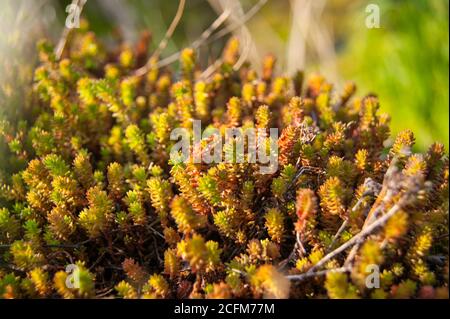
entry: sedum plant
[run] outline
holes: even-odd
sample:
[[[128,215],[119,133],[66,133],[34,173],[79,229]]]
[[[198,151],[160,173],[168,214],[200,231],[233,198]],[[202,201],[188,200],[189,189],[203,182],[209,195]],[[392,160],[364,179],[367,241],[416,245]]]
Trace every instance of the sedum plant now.
[[[340,91],[319,74],[306,77],[300,72],[291,78],[274,74],[275,57],[268,55],[262,70],[253,70],[249,63],[239,63],[239,41],[230,39],[220,59],[205,73],[196,61],[197,51],[189,47],[180,53],[180,71],[158,64],[159,56],[151,56],[145,72],[138,72],[146,59],[147,48],[141,42],[135,49],[119,44],[109,51],[83,23],[81,28],[71,35],[61,58],[56,56],[52,45],[45,41],[38,43],[40,63],[35,72],[32,120],[15,125],[4,120],[0,124],[0,133],[10,150],[4,160],[19,163],[23,169],[8,174],[1,184],[0,233],[0,298],[93,298],[108,297],[143,298],[448,298],[448,155],[441,144],[435,143],[423,154],[412,153],[415,137],[411,131],[402,132],[389,143],[389,115],[380,112],[376,95],[355,96],[356,86],[350,82]],[[201,120],[203,131],[254,128],[261,130],[266,146],[270,128],[278,128],[278,168],[269,174],[261,174],[258,162],[236,160],[216,163],[174,162],[169,153],[176,142],[169,137],[175,128],[184,128],[192,134],[194,119]],[[78,286],[66,284],[74,274],[65,271],[68,264],[77,266]],[[372,286],[367,284],[374,265],[379,275]],[[226,144],[218,150],[222,155],[230,145]],[[193,150],[206,153],[203,144]]]

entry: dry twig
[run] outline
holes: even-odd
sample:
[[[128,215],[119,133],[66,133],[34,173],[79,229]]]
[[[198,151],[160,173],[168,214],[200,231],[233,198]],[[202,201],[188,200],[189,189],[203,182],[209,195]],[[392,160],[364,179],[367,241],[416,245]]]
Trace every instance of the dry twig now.
[[[393,216],[401,209],[401,204],[397,203],[384,215],[377,220],[373,223],[369,225],[359,233],[343,244],[325,256],[308,271],[308,273],[312,273],[317,269],[323,266],[327,262],[333,258],[347,249],[360,242],[365,238],[370,235],[380,227],[382,226]]]
[[[180,21],[184,11],[186,0],[180,0],[175,16],[166,32],[164,37],[159,44],[157,48],[153,53],[147,63],[142,67],[137,70],[136,71],[135,75],[139,76],[143,75],[149,71],[150,67],[150,61],[155,57],[159,56],[160,54],[166,47],[170,38],[173,34],[176,28]]]
[[[310,273],[311,272],[302,273],[304,274],[294,275],[289,275],[285,277],[290,280],[300,281],[308,278],[325,275],[331,272],[348,272],[352,270],[348,267],[340,267],[342,268],[337,268],[319,271]]]

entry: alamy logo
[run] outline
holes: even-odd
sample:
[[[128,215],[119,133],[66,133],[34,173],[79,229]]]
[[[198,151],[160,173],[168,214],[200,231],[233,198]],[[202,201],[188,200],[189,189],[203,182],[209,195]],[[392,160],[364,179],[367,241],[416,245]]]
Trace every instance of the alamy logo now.
[[[65,21],[65,26],[70,29],[77,28],[81,27],[80,26],[80,18],[81,12],[83,7],[87,1],[88,0],[80,0],[78,4],[77,3],[73,3],[68,5],[65,10],[68,14],[68,15]]]
[[[380,28],[380,7],[376,4],[371,3],[366,6],[365,11],[368,15],[366,16],[365,23],[366,27],[370,29],[376,28]]]
[[[271,174],[276,172],[278,168],[278,128],[270,128],[268,135],[266,129],[250,128],[226,128],[224,136],[219,129],[209,127],[202,132],[201,124],[201,120],[193,120],[193,131],[192,137],[190,130],[183,128],[177,128],[171,131],[170,138],[173,141],[177,141],[170,151],[170,158],[173,164],[184,162],[203,163],[207,164],[224,162],[227,163],[259,163],[260,174]]]
[[[65,270],[68,275],[65,282],[67,288],[79,288],[80,286],[80,273],[79,268],[77,265],[73,264],[68,264],[70,265],[67,265]]]
[[[366,266],[365,272],[369,274],[366,277],[365,283],[367,288],[371,289],[376,288],[380,288],[380,273],[379,266],[374,264],[370,264]]]

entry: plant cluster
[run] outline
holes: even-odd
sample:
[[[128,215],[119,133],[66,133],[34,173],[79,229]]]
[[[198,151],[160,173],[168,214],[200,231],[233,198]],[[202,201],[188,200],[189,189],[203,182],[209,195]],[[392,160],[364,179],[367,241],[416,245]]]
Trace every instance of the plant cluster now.
[[[238,66],[239,42],[234,38],[229,40],[220,59],[205,71],[201,70],[195,50],[188,48],[180,52],[179,73],[159,64],[159,55],[147,61],[148,73],[135,73],[147,60],[147,35],[134,47],[121,43],[109,51],[84,24],[69,38],[62,58],[58,59],[51,44],[45,41],[39,43],[40,64],[35,71],[33,120],[15,125],[4,120],[0,126],[0,132],[10,149],[6,160],[21,163],[24,170],[11,173],[0,188],[4,206],[0,210],[0,296],[6,298],[80,298],[97,297],[150,298],[371,298],[448,297],[448,156],[440,143],[433,144],[425,154],[413,153],[414,135],[410,130],[400,133],[389,147],[389,116],[380,112],[377,96],[354,97],[356,86],[349,82],[340,93],[319,74],[305,79],[300,71],[294,77],[278,76],[274,73],[275,57],[267,56],[262,70],[253,70],[248,62]],[[170,132],[179,126],[192,131],[192,119],[200,119],[204,129],[278,128],[278,170],[272,174],[260,174],[258,163],[233,161],[207,164],[191,162],[175,163],[170,160],[170,149],[177,142],[170,139]],[[372,264],[379,268],[379,284],[376,288],[367,286],[368,267]],[[76,265],[78,285],[72,288],[67,283],[71,274],[65,271],[68,264]],[[209,151],[201,146],[195,149],[203,153]]]

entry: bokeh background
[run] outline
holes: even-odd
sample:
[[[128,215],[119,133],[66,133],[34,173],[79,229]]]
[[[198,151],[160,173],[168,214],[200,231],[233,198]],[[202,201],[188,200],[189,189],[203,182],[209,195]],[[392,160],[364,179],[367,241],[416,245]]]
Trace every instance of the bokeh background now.
[[[413,129],[417,140],[416,151],[422,151],[435,140],[449,146],[449,0],[211,0],[187,0],[182,19],[163,54],[168,56],[193,42],[225,8],[229,8],[232,13],[227,22],[244,44],[243,52],[255,67],[260,67],[263,56],[271,52],[278,57],[277,70],[280,74],[290,74],[299,69],[322,73],[339,87],[347,80],[356,81],[361,95],[373,92],[380,96],[382,110],[391,113],[393,134],[405,129]],[[38,38],[47,37],[57,42],[62,32],[67,14],[65,10],[70,1],[42,0],[2,0],[0,4],[0,117],[5,116],[14,123],[27,116],[27,105],[33,102],[29,90],[36,61],[35,43]],[[131,44],[136,41],[143,30],[150,30],[152,34],[152,46],[156,47],[164,35],[176,11],[178,0],[88,0],[81,16],[87,18],[92,28],[108,43],[114,42],[112,34],[118,35]],[[199,55],[202,65],[206,66],[218,56],[227,36],[202,47]],[[368,29],[365,23],[367,15],[365,9],[368,4],[377,4],[380,9],[380,28]],[[265,4],[247,21],[242,24],[243,16],[257,4]],[[6,149],[6,145],[0,144],[0,158]],[[0,160],[0,171],[7,164]]]

